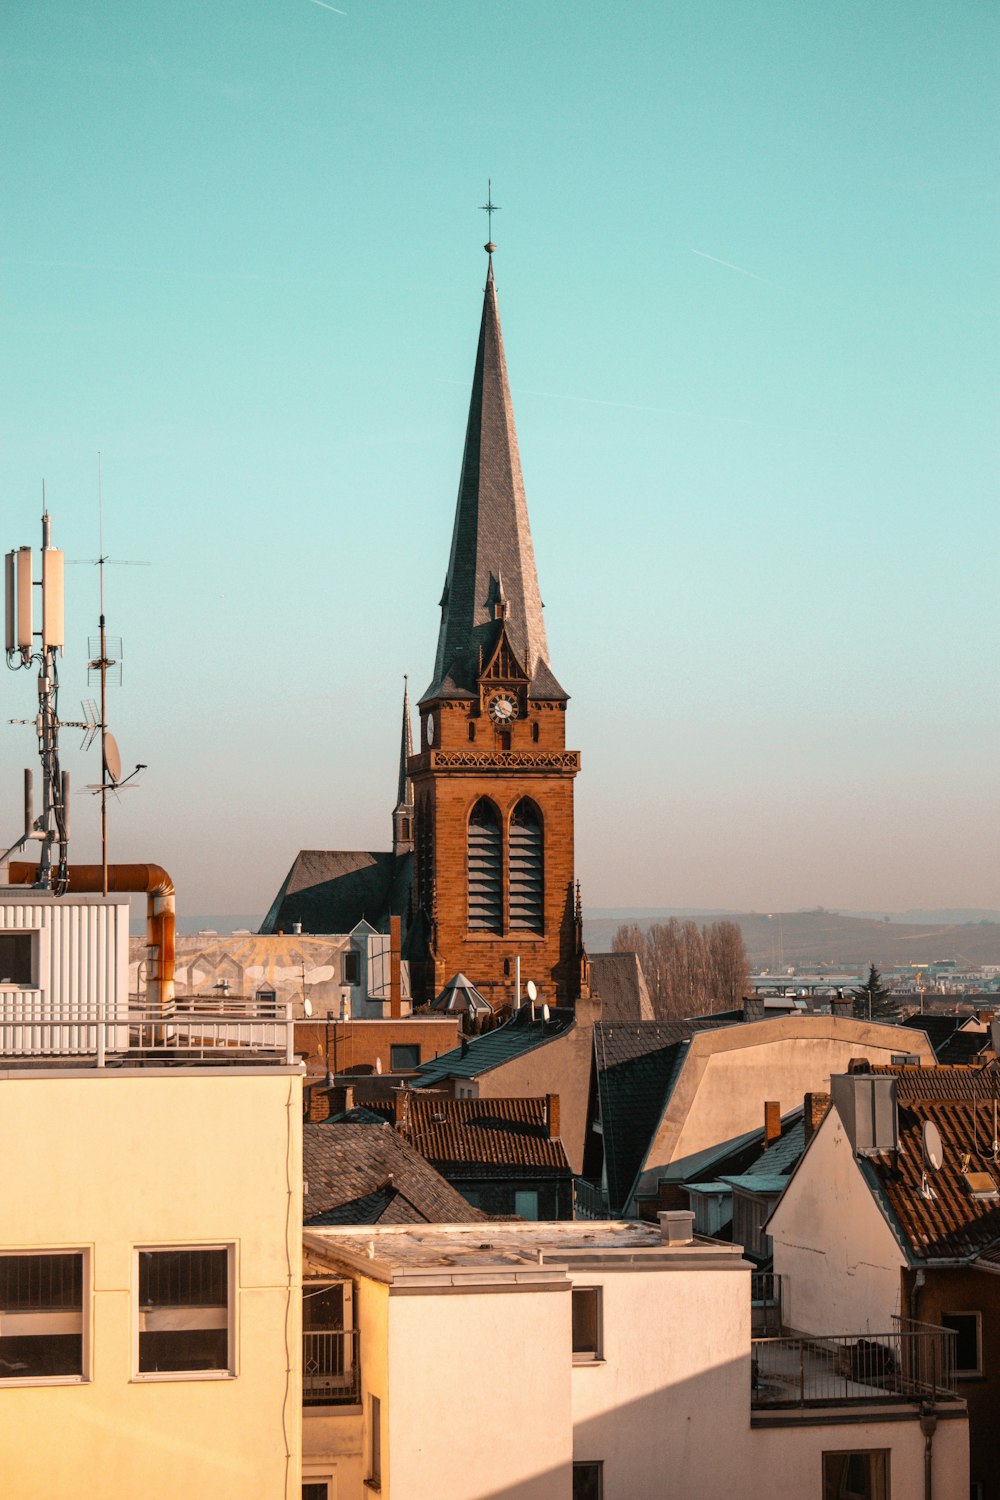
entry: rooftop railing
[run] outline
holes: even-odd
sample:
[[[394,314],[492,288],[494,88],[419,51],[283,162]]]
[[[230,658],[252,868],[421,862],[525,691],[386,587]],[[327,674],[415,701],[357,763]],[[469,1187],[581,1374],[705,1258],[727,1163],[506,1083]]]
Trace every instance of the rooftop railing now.
[[[302,1384],[304,1406],[350,1405],[360,1401],[360,1368],[358,1354],[358,1330],[343,1331],[304,1331],[303,1338]]]
[[[607,1196],[599,1187],[583,1178],[577,1177],[574,1181],[574,1217],[579,1220],[605,1220],[610,1217]]]
[[[759,1408],[825,1406],[852,1403],[919,1402],[955,1397],[955,1332],[947,1329],[895,1320],[896,1325],[890,1332],[859,1335],[801,1335],[752,1339],[752,1407]]]
[[[70,1059],[103,1067],[109,1058],[119,1061],[157,1060],[223,1062],[256,1060],[294,1062],[294,1027],[291,1005],[268,998],[180,996],[162,1008],[133,1000],[114,1015],[98,1015],[87,1005],[74,1008],[73,1014],[54,1017],[45,1013],[37,1003],[29,1007],[0,995],[0,1063],[13,1060]]]

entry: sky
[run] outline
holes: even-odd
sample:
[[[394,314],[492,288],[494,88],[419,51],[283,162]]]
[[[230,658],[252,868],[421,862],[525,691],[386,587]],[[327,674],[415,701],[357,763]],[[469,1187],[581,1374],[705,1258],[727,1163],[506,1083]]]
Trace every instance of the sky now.
[[[265,913],[299,847],[388,848],[404,672],[418,697],[431,675],[484,284],[487,179],[492,178],[496,278],[553,666],[572,696],[566,732],[584,760],[577,786],[577,863],[586,906],[758,909],[1000,906],[997,746],[997,68],[1000,14],[987,0],[658,0],[617,6],[581,0],[253,0],[243,3],[8,0],[0,27],[0,546],[37,545],[43,479],[57,542],[72,560],[98,556],[98,452],[107,555],[144,564],[106,569],[108,631],[124,638],[123,675],[108,712],[126,764],[148,763],[139,788],[111,806],[111,859],[157,861],[174,875],[180,912]],[[33,734],[5,721],[34,714],[32,673],[3,677],[0,772],[9,843],[19,832],[21,766],[33,763]],[[69,567],[62,714],[77,718],[98,611],[96,569]],[[74,779],[71,859],[98,858],[97,754],[65,730],[62,756]]]

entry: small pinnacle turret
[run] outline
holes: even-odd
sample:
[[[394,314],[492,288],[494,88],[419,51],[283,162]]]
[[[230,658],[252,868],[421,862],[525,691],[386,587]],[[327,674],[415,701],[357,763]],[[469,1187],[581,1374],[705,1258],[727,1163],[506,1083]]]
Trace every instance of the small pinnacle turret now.
[[[413,752],[410,707],[408,693],[408,678],[404,675],[404,690],[397,795],[397,800],[393,813],[393,854],[399,855],[411,852],[413,848],[413,817],[414,813],[412,784],[409,777],[408,762]]]

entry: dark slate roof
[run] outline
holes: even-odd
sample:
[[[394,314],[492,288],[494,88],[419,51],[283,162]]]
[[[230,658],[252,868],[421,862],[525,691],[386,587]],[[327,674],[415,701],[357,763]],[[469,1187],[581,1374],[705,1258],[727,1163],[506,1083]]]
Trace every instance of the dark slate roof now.
[[[400,753],[396,808],[412,806],[413,802],[412,786],[408,773],[408,762],[413,752],[411,720],[407,681],[404,677],[404,694],[402,714]]]
[[[502,597],[506,602],[505,624],[512,649],[528,674],[530,696],[564,701],[567,696],[551,672],[504,351],[491,256],[486,286],[449,564],[441,602],[442,612],[433,679],[421,702],[443,696],[463,696],[475,692],[481,654],[486,661],[497,640],[496,604]]]
[[[966,1018],[954,1015],[915,1014],[906,1017],[899,1024],[906,1028],[925,1032],[936,1054],[939,1054],[940,1050]]]
[[[513,1176],[556,1177],[572,1175],[562,1141],[549,1135],[546,1098],[454,1099],[408,1091],[400,1095],[396,1129],[438,1169],[451,1180],[461,1176],[509,1178]]]
[[[939,1061],[942,1065],[958,1065],[976,1063],[984,1050],[992,1047],[990,1032],[955,1031],[941,1047],[937,1053]]]
[[[599,1070],[692,1037],[696,1032],[734,1024],[730,1013],[723,1013],[677,1020],[655,1021],[601,1021],[593,1027],[596,1063]]]
[[[680,1041],[634,1055],[622,1061],[602,1068],[599,1061],[597,1081],[610,1213],[614,1217],[622,1212],[679,1074],[689,1043]]]
[[[971,1099],[911,1099],[899,1103],[899,1152],[861,1159],[860,1165],[867,1181],[887,1207],[912,1260],[971,1259],[1000,1242],[1000,1202],[973,1199],[962,1175],[963,1160],[968,1157],[971,1171],[987,1173],[997,1184],[1000,1174],[990,1151],[993,1135],[993,1109]],[[922,1133],[926,1121],[936,1124],[944,1147],[941,1170],[927,1172],[933,1196],[925,1196],[922,1187],[924,1168]]]
[[[387,930],[390,914],[405,916],[408,908],[409,884],[412,877],[412,853],[396,857],[391,852],[300,850],[260,929],[262,933],[290,932],[294,922],[301,922],[304,933],[342,934],[351,932],[363,919],[378,931]]]
[[[601,1015],[603,1022],[654,1021],[652,1004],[639,957],[634,951],[590,954],[592,993],[600,998],[602,1005]]]
[[[412,1082],[412,1087],[419,1088],[434,1086],[449,1078],[473,1078],[498,1067],[521,1055],[549,1042],[568,1031],[574,1023],[573,1011],[567,1008],[552,1008],[548,1023],[540,1018],[530,1021],[530,1008],[525,1005],[517,1015],[502,1025],[432,1060],[421,1064]]]
[[[401,1223],[441,1223],[478,1222],[486,1216],[471,1206],[433,1167],[388,1124],[326,1123],[306,1123],[303,1128],[303,1172],[309,1190],[304,1200],[304,1223],[311,1224],[394,1222]],[[354,1220],[353,1214],[369,1215]]]

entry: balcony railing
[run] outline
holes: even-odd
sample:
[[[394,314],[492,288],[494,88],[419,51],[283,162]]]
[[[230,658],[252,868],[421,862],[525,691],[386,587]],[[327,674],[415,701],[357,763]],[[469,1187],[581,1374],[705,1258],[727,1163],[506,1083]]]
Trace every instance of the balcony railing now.
[[[303,1402],[304,1406],[320,1406],[356,1404],[360,1401],[360,1369],[358,1355],[358,1331],[304,1331],[303,1336],[303,1355],[302,1370]]]
[[[585,1179],[577,1177],[574,1181],[574,1217],[579,1220],[605,1220],[609,1218],[609,1212],[606,1194],[598,1187]]]
[[[851,1403],[917,1402],[955,1396],[955,1332],[930,1325],[898,1324],[891,1332],[850,1335],[775,1337],[752,1340],[752,1406],[756,1408],[802,1407]]]
[[[103,1065],[109,1056],[170,1054],[171,1060],[219,1062],[255,1058],[292,1063],[294,1059],[294,1028],[291,1006],[271,999],[190,996],[176,998],[168,1005],[159,1007],[133,1001],[113,1014],[101,1014],[86,1004],[58,1017],[50,1016],[36,1000],[30,1007],[0,995],[0,1059],[70,1057]]]
[[[782,1277],[774,1273],[754,1272],[751,1277],[752,1333],[762,1336],[780,1335],[783,1325],[782,1288]]]

